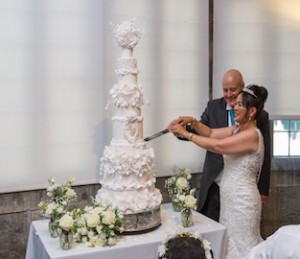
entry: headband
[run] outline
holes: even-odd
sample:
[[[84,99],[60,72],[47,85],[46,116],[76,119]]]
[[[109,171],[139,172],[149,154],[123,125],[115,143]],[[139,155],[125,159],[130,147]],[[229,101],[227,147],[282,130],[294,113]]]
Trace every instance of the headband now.
[[[253,90],[252,90],[248,88],[243,88],[243,90],[242,91],[247,93],[251,95],[256,98],[258,96],[254,94]]]

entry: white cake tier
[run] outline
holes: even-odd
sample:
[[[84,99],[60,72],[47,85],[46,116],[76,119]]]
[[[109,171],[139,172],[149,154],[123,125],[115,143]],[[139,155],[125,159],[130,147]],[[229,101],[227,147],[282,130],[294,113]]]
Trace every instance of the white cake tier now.
[[[126,190],[126,191],[143,189],[147,187],[150,187],[155,184],[156,179],[155,179],[153,175],[146,175],[139,177],[134,176],[136,175],[121,175],[118,177],[116,177],[108,175],[105,180],[101,180],[100,182],[103,188],[119,191]]]
[[[135,144],[129,144],[124,141],[118,141],[113,139],[110,146],[106,146],[102,157],[100,161],[100,174],[101,178],[100,183],[111,189],[118,190],[123,189],[144,188],[155,183],[155,177],[153,172],[154,168],[154,153],[153,148],[149,148],[145,142],[141,141]]]
[[[152,210],[156,208],[161,204],[162,200],[162,196],[159,190],[153,186],[141,190],[123,191],[113,191],[104,187],[101,187],[96,196],[96,201],[105,206],[110,204],[114,207],[118,208],[122,214],[130,214],[142,212]]]
[[[139,139],[143,139],[143,117],[141,116],[132,116],[128,115],[126,116],[114,116],[112,117],[113,125],[112,123],[113,132],[113,136],[117,139],[124,140],[128,143],[132,144],[137,142]]]
[[[110,91],[111,98],[114,105],[119,108],[126,108],[131,106],[134,107],[140,107],[144,105],[143,91],[141,87],[137,84],[131,83],[117,83],[119,84],[114,84],[113,88]]]
[[[117,75],[122,75],[122,76],[131,74],[136,75],[138,74],[137,63],[136,59],[132,57],[128,58],[119,58],[117,61],[117,68],[115,71]]]

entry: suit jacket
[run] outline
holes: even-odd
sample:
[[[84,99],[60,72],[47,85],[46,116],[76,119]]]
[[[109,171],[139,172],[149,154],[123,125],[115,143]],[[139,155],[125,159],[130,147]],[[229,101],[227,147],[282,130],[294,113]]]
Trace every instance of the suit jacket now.
[[[223,169],[223,164],[224,164],[222,155],[207,151],[204,163],[203,172],[201,180],[200,191],[198,199],[197,210],[200,211],[204,204],[207,197],[208,190],[214,181]],[[267,197],[269,193],[270,173],[270,140],[269,121],[269,117],[267,111],[262,111],[257,120],[257,126],[262,133],[264,140],[265,152],[264,156],[264,160],[258,183],[258,187],[261,195],[266,195]],[[208,102],[207,106],[201,117],[200,121],[211,128],[219,128],[228,126],[228,112],[226,109],[226,102],[224,98],[220,98]]]

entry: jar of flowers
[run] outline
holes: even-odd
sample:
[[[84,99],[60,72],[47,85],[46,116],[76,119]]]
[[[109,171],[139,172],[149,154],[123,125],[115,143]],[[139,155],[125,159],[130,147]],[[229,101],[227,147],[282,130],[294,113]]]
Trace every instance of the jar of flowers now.
[[[49,229],[51,237],[58,237],[59,233],[59,219],[67,212],[67,207],[71,201],[75,200],[77,196],[75,192],[71,186],[74,181],[74,178],[69,178],[65,184],[57,184],[53,177],[48,180],[50,186],[46,189],[47,193],[47,201],[41,201],[38,205],[41,212],[44,216],[49,218]]]
[[[182,201],[180,200],[180,196],[189,194],[191,187],[190,183],[191,177],[190,170],[186,168],[179,168],[175,167],[174,170],[174,176],[173,176],[169,178],[165,181],[165,185],[172,200],[173,209],[178,212],[181,211],[182,207]]]
[[[182,203],[181,218],[181,220],[183,227],[191,227],[193,224],[193,217],[192,210],[195,210],[196,208],[196,203],[197,201],[195,197],[194,198],[195,193],[195,189],[192,189],[189,194],[185,196],[181,196],[180,199]]]
[[[59,220],[60,236],[60,245],[63,250],[68,250],[72,247],[73,241],[73,235],[72,230],[74,223],[73,217],[72,216],[70,212],[68,212],[62,216]]]

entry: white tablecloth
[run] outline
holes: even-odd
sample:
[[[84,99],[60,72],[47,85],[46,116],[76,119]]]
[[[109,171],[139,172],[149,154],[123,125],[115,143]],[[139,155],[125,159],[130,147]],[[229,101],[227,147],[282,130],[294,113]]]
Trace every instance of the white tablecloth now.
[[[181,226],[180,216],[180,212],[173,212],[171,204],[163,204],[161,207],[161,216],[162,224],[156,229],[150,232],[142,234],[121,236],[116,245],[112,247],[88,247],[83,244],[74,244],[73,248],[66,251],[61,249],[59,243],[59,238],[51,238],[48,229],[48,220],[33,221],[31,224],[26,254],[26,259],[46,259],[51,258],[88,259],[100,259],[98,258],[113,259],[158,259],[157,248],[161,241],[165,239],[167,233]],[[193,212],[194,224],[192,227],[183,229],[183,231],[199,231],[205,239],[207,239],[211,244],[214,255],[214,259],[222,259],[224,251],[224,244],[226,228],[222,225],[196,212]]]

